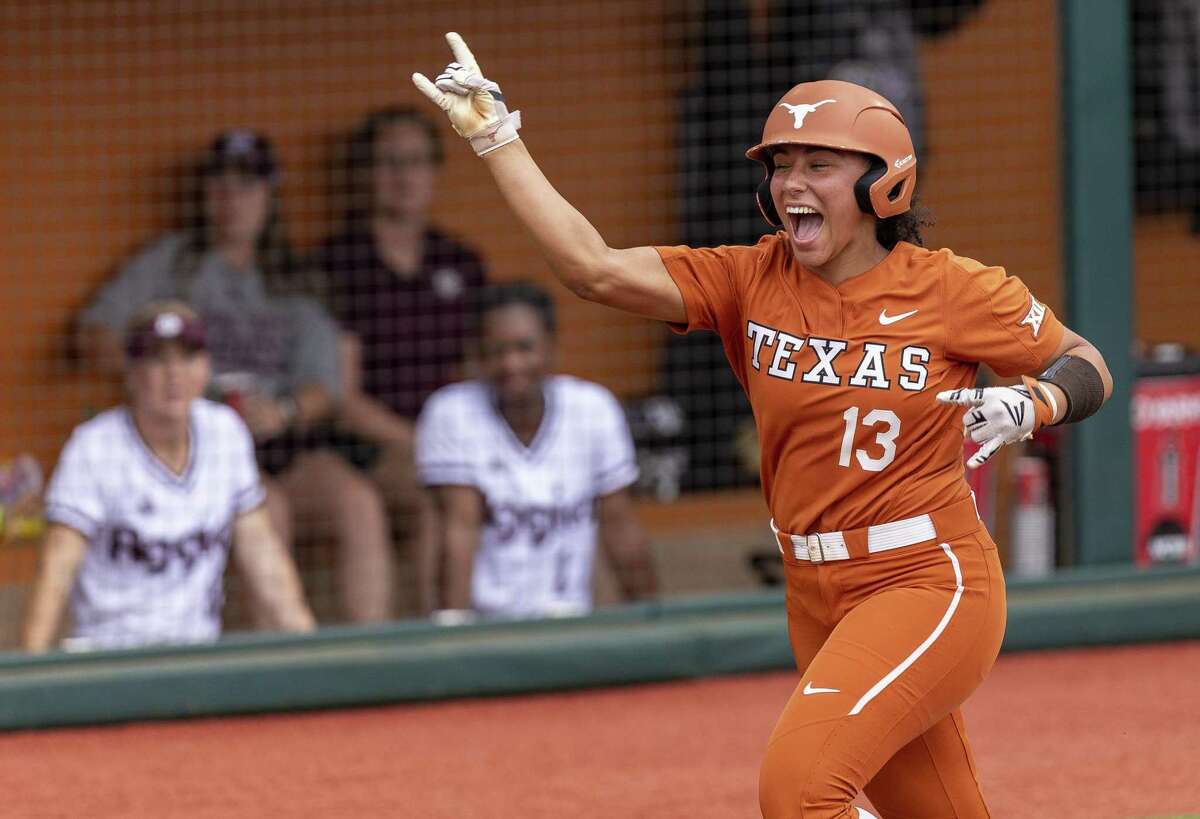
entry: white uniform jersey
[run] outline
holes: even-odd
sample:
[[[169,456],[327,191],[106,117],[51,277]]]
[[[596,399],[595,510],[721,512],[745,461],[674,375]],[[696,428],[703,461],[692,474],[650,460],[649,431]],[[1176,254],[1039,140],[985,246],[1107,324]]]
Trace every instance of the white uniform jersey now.
[[[435,392],[428,400],[417,423],[417,464],[422,481],[428,485],[461,485],[474,487],[483,495],[486,511],[472,576],[473,605],[481,613],[506,616],[534,616],[585,611],[591,608],[591,579],[597,532],[596,499],[630,485],[638,477],[633,443],[622,410],[612,394],[599,385],[566,376],[554,376],[544,383],[545,413],[538,432],[528,447],[519,441],[498,411],[490,387],[479,381],[451,385]]]
[[[127,407],[112,408],[76,428],[63,451],[46,494],[47,520],[78,530],[89,543],[71,594],[72,641],[92,648],[214,640],[219,635],[223,580],[235,518],[263,503],[264,491],[258,475],[251,437],[238,415],[227,406],[200,399],[190,409],[190,455],[182,474],[173,473],[154,454],[138,432]]]

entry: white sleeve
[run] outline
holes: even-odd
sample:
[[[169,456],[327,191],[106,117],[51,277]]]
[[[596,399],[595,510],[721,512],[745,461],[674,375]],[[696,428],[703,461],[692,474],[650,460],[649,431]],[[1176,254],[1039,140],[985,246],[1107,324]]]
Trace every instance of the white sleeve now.
[[[592,478],[595,494],[599,496],[607,495],[629,486],[637,480],[639,474],[634,446],[623,409],[613,395],[599,387],[596,394],[595,409],[590,419],[592,426]]]
[[[90,541],[96,536],[103,526],[106,516],[103,494],[99,481],[100,471],[90,455],[87,439],[77,430],[69,439],[60,456],[45,495],[45,514],[47,521],[67,526],[77,531]]]
[[[470,426],[466,402],[454,399],[462,394],[439,395],[435,393],[426,403],[417,420],[415,446],[417,471],[421,482],[427,486],[446,485],[477,486],[477,477],[470,439],[467,431]]]
[[[222,436],[222,443],[233,448],[229,462],[231,473],[231,484],[233,491],[233,515],[237,517],[258,507],[265,501],[265,489],[261,481],[255,456],[255,448],[251,434],[241,418],[232,410],[221,408],[227,410],[231,433],[227,436]]]

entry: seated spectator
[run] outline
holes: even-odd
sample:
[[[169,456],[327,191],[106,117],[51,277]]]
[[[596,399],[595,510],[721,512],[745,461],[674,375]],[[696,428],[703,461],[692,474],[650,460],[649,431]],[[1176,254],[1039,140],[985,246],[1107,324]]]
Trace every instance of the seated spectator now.
[[[76,428],[61,455],[46,496],[47,529],[38,572],[22,634],[24,649],[41,652],[49,648],[58,631],[69,594],[72,625],[68,646],[96,648],[213,641],[220,634],[224,571],[231,549],[238,568],[276,629],[307,632],[314,627],[292,559],[271,525],[247,427],[231,408],[200,398],[211,374],[203,326],[195,313],[180,302],[162,302],[143,309],[132,322],[126,341],[128,405],[107,410]]]
[[[370,114],[352,137],[348,159],[351,198],[344,229],[321,245],[314,266],[324,273],[325,298],[343,332],[343,393],[337,417],[337,439],[343,452],[376,481],[394,514],[394,530],[408,541],[415,568],[416,608],[427,613],[432,593],[429,501],[416,479],[413,463],[413,422],[429,393],[459,377],[472,301],[486,276],[478,254],[429,224],[428,218],[442,156],[436,125],[422,113],[409,108],[388,108]]]
[[[417,460],[421,479],[433,489],[440,515],[439,533],[443,559],[443,607],[450,612],[469,609],[490,616],[541,616],[584,613],[591,608],[593,560],[597,530],[626,600],[653,596],[657,586],[650,546],[637,519],[628,487],[638,478],[633,444],[621,407],[602,386],[563,375],[549,375],[554,355],[555,320],[551,298],[536,285],[517,283],[489,287],[481,297],[481,366],[485,377],[439,389],[427,402],[417,427]]]
[[[102,368],[114,372],[121,364],[120,331],[132,312],[151,301],[178,297],[193,305],[207,324],[214,372],[212,392],[239,412],[254,437],[259,465],[275,480],[267,481],[269,508],[276,529],[289,544],[295,531],[334,538],[338,542],[340,598],[347,618],[356,621],[382,620],[390,617],[387,563],[390,553],[384,508],[378,492],[363,475],[333,453],[306,444],[307,430],[332,415],[341,386],[335,324],[313,299],[285,293],[284,287],[297,273],[278,207],[278,166],[268,140],[255,132],[236,130],[223,133],[214,142],[201,169],[201,193],[196,224],[160,238],[133,257],[82,314],[80,348]]]

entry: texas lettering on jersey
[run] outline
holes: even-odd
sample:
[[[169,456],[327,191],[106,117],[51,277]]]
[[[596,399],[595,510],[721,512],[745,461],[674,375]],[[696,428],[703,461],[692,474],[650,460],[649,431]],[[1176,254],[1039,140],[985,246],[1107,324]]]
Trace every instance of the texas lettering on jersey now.
[[[937,391],[973,387],[981,362],[1005,378],[1037,370],[1055,350],[1064,332],[1051,311],[1033,298],[1021,280],[946,250],[933,251],[901,242],[876,266],[835,286],[795,261],[786,234],[778,233],[751,247],[657,248],[684,300],[688,322],[683,330],[714,329],[721,337],[727,358],[753,405],[761,452],[761,478],[771,515],[781,530],[796,534],[849,529],[897,520],[939,509],[970,496],[963,470],[962,411],[934,401]]]
[[[746,334],[753,344],[750,360],[753,369],[762,370],[765,364],[767,376],[792,381],[797,377],[798,369],[796,357],[807,346],[815,355],[815,360],[809,368],[800,372],[799,377],[803,383],[837,386],[845,385],[876,389],[890,389],[894,380],[901,389],[919,393],[926,385],[931,352],[927,347],[914,344],[904,346],[900,352],[900,372],[889,374],[885,356],[888,347],[886,343],[869,340],[862,342],[862,352],[855,357],[845,356],[849,346],[848,341],[810,336],[803,339],[789,333],[748,320]],[[841,362],[844,357],[851,360]]]

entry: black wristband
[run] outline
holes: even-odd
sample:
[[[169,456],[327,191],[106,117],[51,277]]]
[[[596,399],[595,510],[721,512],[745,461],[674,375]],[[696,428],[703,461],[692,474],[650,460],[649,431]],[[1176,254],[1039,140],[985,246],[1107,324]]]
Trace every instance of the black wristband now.
[[[1039,377],[1039,380],[1056,385],[1061,389],[1066,399],[1067,404],[1065,412],[1058,424],[1074,423],[1083,420],[1098,411],[1104,402],[1104,386],[1102,378],[1096,367],[1085,359],[1070,355],[1065,355],[1054,361]]]

